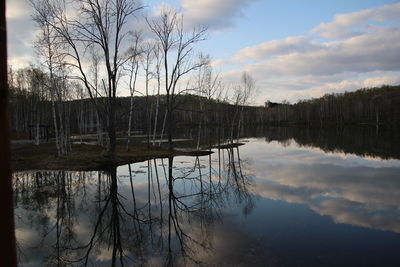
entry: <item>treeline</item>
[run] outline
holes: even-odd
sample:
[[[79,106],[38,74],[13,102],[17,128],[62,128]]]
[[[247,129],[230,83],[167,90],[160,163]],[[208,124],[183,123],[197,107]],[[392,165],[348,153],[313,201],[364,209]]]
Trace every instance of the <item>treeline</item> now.
[[[233,116],[240,117],[242,126],[249,125],[262,124],[265,108],[248,106],[239,106],[225,102],[194,95],[188,94],[176,96],[173,118],[173,122],[176,132],[180,128],[192,127],[197,128],[201,123],[203,128],[220,126],[229,131],[232,126]],[[44,138],[48,128],[50,138],[54,136],[53,123],[53,118],[51,110],[52,103],[50,100],[42,99],[34,92],[12,87],[10,99],[10,114],[13,133],[13,138],[35,138],[39,126],[40,138]],[[115,112],[117,132],[121,135],[126,135],[129,124],[130,113],[132,109],[131,130],[152,134],[156,126],[157,137],[165,127],[167,111],[164,94],[159,96],[152,96],[118,97],[116,101],[116,108]],[[97,123],[100,123],[100,127],[103,132],[105,127],[98,121],[96,109],[91,99],[79,99],[66,101],[56,104],[62,104],[68,116],[68,131],[72,134],[96,134]],[[238,125],[237,117],[233,123],[235,138]],[[150,131],[147,130],[147,121],[151,121]],[[103,101],[99,97],[98,101]],[[159,103],[157,108],[157,100]]]
[[[328,94],[322,97],[309,100],[300,101],[294,105],[286,104],[280,104],[272,108],[266,109],[265,119],[267,123],[281,124],[292,123],[304,124],[317,126],[322,125],[368,124],[377,125],[384,125],[388,127],[397,126],[400,122],[400,86],[384,86],[368,89],[361,89],[354,92],[349,92],[338,94]]]
[[[224,128],[233,128],[235,137],[239,126],[239,120],[232,121],[234,116],[240,117],[241,125],[286,124],[302,124],[314,126],[363,125],[385,126],[386,128],[397,127],[400,122],[400,86],[383,86],[378,88],[366,89],[340,94],[330,94],[320,98],[299,102],[293,105],[283,104],[270,108],[234,105],[222,100],[217,100],[196,95],[186,94],[176,96],[174,109],[173,120],[174,129],[182,127],[193,126],[199,127],[200,123],[202,128],[220,126]],[[14,137],[34,137],[38,128],[43,139],[47,130],[52,137],[52,121],[51,102],[39,94],[37,90],[26,90],[14,86],[11,91],[11,120]],[[116,107],[115,113],[117,132],[126,132],[131,114],[131,130],[149,133],[161,133],[165,127],[165,121],[167,109],[165,96],[148,95],[150,96],[120,97],[116,99]],[[100,122],[101,131],[105,130],[97,116],[97,111],[91,99],[68,100],[57,104],[64,106],[63,111],[68,114],[68,131],[74,134],[84,134],[95,133]],[[99,97],[98,101],[102,101]]]

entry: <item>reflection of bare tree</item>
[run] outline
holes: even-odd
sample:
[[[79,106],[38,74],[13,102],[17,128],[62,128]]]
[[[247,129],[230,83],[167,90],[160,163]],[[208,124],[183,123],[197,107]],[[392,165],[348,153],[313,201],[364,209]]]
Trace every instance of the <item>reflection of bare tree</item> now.
[[[245,214],[249,214],[254,206],[254,201],[249,192],[248,187],[250,185],[250,181],[248,177],[244,175],[241,162],[242,162],[240,158],[239,147],[234,148],[230,148],[226,150],[228,150],[229,162],[228,172],[232,172],[232,180],[235,184],[233,187],[237,189],[232,192],[236,193],[237,198],[240,203],[245,203],[244,210],[243,210]],[[236,150],[237,159],[235,161],[235,155],[234,150]]]
[[[228,157],[226,162],[222,162],[226,169],[221,171],[221,151],[218,151],[218,161],[219,165],[217,170],[212,167],[211,154],[208,158],[208,171],[206,165],[202,165],[199,157],[196,157],[193,167],[188,170],[184,170],[179,174],[172,172],[173,158],[169,158],[168,164],[169,204],[169,221],[168,219],[169,247],[166,262],[167,265],[173,265],[173,260],[178,255],[182,256],[183,260],[189,260],[195,263],[199,263],[195,256],[195,252],[199,249],[212,249],[211,231],[211,227],[215,221],[220,218],[222,208],[231,200],[241,203],[246,203],[244,209],[246,213],[250,212],[254,204],[252,196],[248,191],[249,177],[243,174],[240,156],[238,148],[235,149],[231,148],[227,150]],[[191,222],[195,222],[197,229],[201,233],[194,238],[193,232],[187,231],[185,226]],[[173,251],[171,247],[171,232],[173,232],[179,242],[178,253]],[[191,190],[175,189],[182,186]],[[234,199],[230,198],[233,194]]]
[[[74,250],[85,251],[80,256],[72,262],[83,264],[85,267],[92,260],[91,253],[102,249],[111,250],[111,265],[115,267],[117,260],[122,267],[126,261],[133,261],[132,252],[139,251],[140,254],[143,236],[140,225],[148,223],[139,215],[139,209],[137,208],[135,195],[132,178],[131,180],[131,190],[133,202],[133,213],[125,207],[126,204],[120,199],[125,197],[121,196],[118,191],[118,184],[116,167],[104,173],[102,178],[106,181],[106,188],[99,187],[98,191],[99,201],[103,203],[101,208],[98,211],[97,218],[94,224],[91,236],[86,244],[71,249]],[[131,251],[125,248],[123,244],[129,245]],[[104,195],[103,199],[99,196]]]
[[[249,179],[243,172],[238,148],[218,152],[218,160],[213,161],[211,155],[204,158],[195,158],[192,165],[182,164],[170,157],[167,164],[162,160],[147,161],[146,172],[141,170],[133,170],[132,166],[128,165],[129,175],[123,182],[118,178],[116,168],[108,171],[88,174],[58,171],[54,172],[22,173],[16,174],[15,185],[16,194],[15,199],[17,205],[25,205],[26,209],[35,210],[31,219],[37,228],[41,228],[41,245],[53,248],[45,260],[49,265],[90,265],[99,260],[106,261],[113,265],[145,265],[151,260],[168,265],[191,263],[200,263],[196,252],[212,250],[212,226],[221,216],[222,208],[232,201],[245,204],[245,210],[250,211],[253,204],[252,196],[248,191]],[[134,173],[142,173],[144,184],[135,180]],[[21,213],[21,220],[27,220]],[[55,218],[50,218],[53,213]]]
[[[22,207],[28,210],[33,211],[26,217],[16,213],[18,220],[35,222],[30,225],[40,233],[41,239],[37,244],[31,244],[35,247],[42,247],[46,241],[51,248],[48,252],[47,259],[49,264],[58,266],[63,265],[68,261],[68,256],[65,249],[66,245],[74,238],[74,233],[73,229],[74,223],[74,201],[72,195],[72,179],[73,173],[67,173],[64,171],[46,172],[18,173],[14,174],[14,182],[16,207]],[[50,215],[50,209],[55,211],[54,225]],[[52,234],[56,236],[50,241],[46,240]],[[23,247],[20,243],[18,247]]]

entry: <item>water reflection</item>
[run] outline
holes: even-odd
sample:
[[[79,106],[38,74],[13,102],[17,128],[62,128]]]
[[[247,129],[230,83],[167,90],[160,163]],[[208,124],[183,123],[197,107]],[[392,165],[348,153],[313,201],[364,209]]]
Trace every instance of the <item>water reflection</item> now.
[[[24,264],[57,266],[74,265],[118,266],[131,265],[174,265],[201,264],[207,252],[212,252],[213,226],[222,216],[224,209],[233,204],[243,207],[244,213],[249,213],[254,205],[253,195],[249,193],[250,178],[243,173],[239,150],[231,148],[224,151],[218,150],[215,157],[195,158],[153,160],[145,163],[129,165],[102,172],[35,171],[14,173],[14,180],[17,234],[20,260]]]
[[[28,265],[39,266],[47,265],[70,266],[92,265],[99,266],[185,266],[190,265],[301,266],[364,266],[369,264],[379,266],[399,266],[400,258],[397,253],[400,246],[400,161],[358,156],[337,151],[328,153],[319,147],[304,146],[289,138],[278,141],[250,138],[244,146],[227,149],[215,149],[214,154],[203,157],[182,157],[154,160],[119,167],[102,172],[35,171],[14,173],[14,182],[18,247],[21,262]]]
[[[317,147],[326,152],[338,152],[351,153],[360,156],[368,156],[379,157],[383,159],[393,158],[400,159],[400,132],[396,129],[382,129],[378,131],[373,127],[362,127],[349,126],[345,127],[314,128],[310,127],[267,127],[259,129],[261,136],[265,137],[267,142],[274,141],[279,141],[284,145],[293,140],[299,145],[307,147]],[[259,132],[257,136],[260,136]]]
[[[286,144],[286,148],[282,149],[281,145],[275,142],[270,143],[252,142],[242,149],[244,154],[261,159],[253,162],[253,170],[258,178],[256,184],[257,194],[265,198],[293,203],[304,204],[321,215],[328,215],[336,222],[400,233],[400,162],[396,160],[386,161],[358,157],[353,155],[347,155],[340,153],[333,153],[327,154],[320,150],[313,150],[307,149],[294,142]]]

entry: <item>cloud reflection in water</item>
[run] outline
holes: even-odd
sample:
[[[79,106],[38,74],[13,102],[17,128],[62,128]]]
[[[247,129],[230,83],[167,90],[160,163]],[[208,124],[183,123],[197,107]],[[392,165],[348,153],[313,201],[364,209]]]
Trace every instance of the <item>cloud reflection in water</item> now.
[[[241,152],[244,158],[249,157],[254,159],[251,166],[253,174],[258,178],[254,187],[257,194],[265,198],[293,203],[305,204],[310,208],[321,215],[328,215],[336,222],[400,233],[400,160],[379,160],[371,158],[363,158],[352,155],[346,155],[342,153],[325,153],[318,149],[308,149],[300,147],[294,142],[284,148],[276,142],[266,143],[260,140],[254,140],[243,147]]]

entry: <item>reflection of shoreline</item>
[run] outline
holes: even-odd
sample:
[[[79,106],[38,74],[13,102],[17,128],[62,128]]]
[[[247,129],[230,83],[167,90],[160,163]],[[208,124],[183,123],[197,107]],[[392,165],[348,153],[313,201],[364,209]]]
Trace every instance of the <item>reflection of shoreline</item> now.
[[[382,130],[376,133],[375,128],[367,127],[353,127],[331,128],[290,127],[265,127],[263,132],[267,142],[278,141],[284,145],[292,139],[301,146],[310,147],[317,147],[321,149],[325,152],[340,152],[354,154],[360,156],[378,157],[382,159],[400,159],[400,152],[399,135],[396,131]]]

